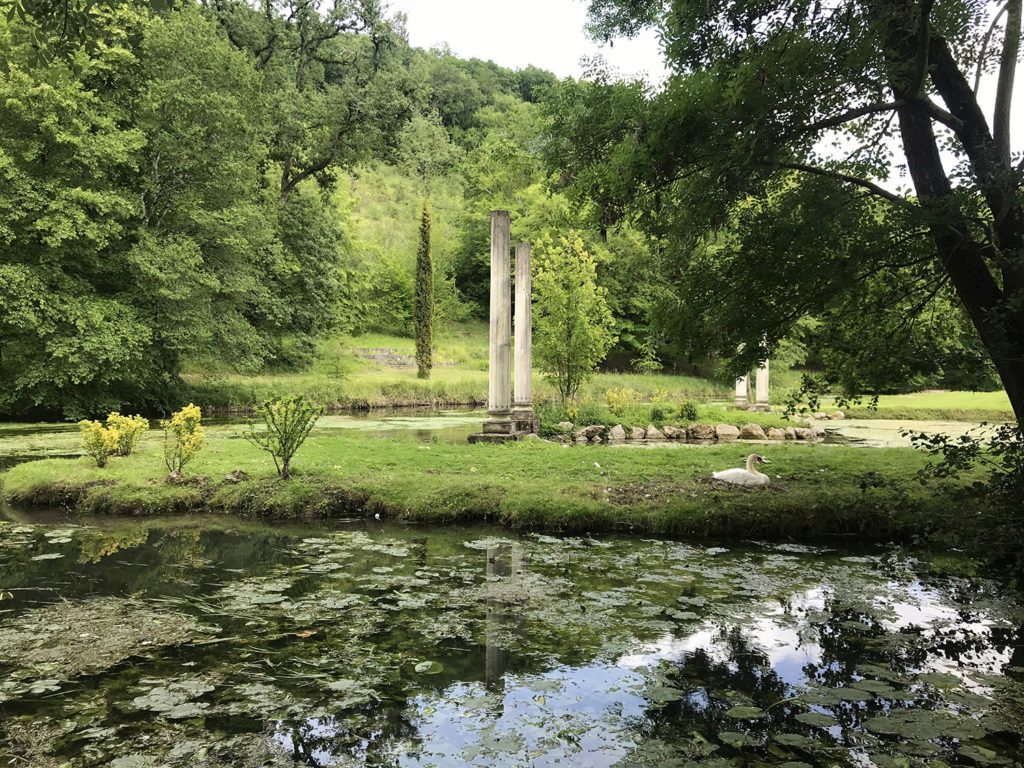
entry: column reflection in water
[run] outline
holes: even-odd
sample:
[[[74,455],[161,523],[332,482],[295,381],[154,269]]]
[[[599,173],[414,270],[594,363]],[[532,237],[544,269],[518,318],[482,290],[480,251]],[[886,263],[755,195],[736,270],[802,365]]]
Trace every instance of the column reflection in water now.
[[[486,646],[485,679],[487,690],[501,694],[504,690],[504,680],[509,658],[509,638],[519,629],[521,622],[520,602],[522,598],[517,583],[522,563],[521,547],[513,544],[505,543],[487,548],[486,572],[488,583],[486,609]]]

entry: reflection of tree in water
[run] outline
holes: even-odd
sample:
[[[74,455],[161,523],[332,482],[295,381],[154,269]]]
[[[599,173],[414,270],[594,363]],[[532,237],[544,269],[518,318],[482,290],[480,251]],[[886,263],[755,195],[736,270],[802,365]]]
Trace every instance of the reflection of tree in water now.
[[[374,669],[373,660],[352,658],[352,674],[362,680],[381,675],[373,686],[378,698],[369,703],[328,717],[281,722],[278,729],[294,760],[304,765],[317,766],[356,764],[369,766],[394,765],[398,748],[404,753],[415,753],[423,747],[423,738],[418,729],[419,708],[414,702],[416,698],[400,668]],[[522,568],[522,548],[516,545],[501,543],[486,549],[486,608],[482,654],[471,654],[447,659],[445,678],[466,681],[480,679],[488,691],[495,694],[496,707],[490,714],[496,717],[502,715],[506,673],[510,659],[510,639],[522,630],[522,608],[513,581]],[[403,633],[400,628],[381,626],[377,638],[380,656],[419,659],[423,650],[421,636]],[[420,568],[427,565],[426,540],[413,538],[410,554]],[[446,686],[442,680],[430,680],[442,689]],[[419,683],[428,685],[426,678]]]
[[[85,535],[81,537],[79,554],[77,562],[95,564],[104,558],[124,550],[131,549],[145,543],[149,537],[149,530],[145,528],[134,528],[123,532]]]
[[[819,660],[802,666],[809,686],[791,686],[772,669],[770,659],[740,627],[719,626],[715,645],[718,655],[701,648],[667,670],[664,685],[681,690],[683,699],[651,706],[643,719],[633,724],[645,740],[671,745],[673,752],[691,758],[713,750],[716,756],[751,758],[773,762],[828,759],[846,762],[851,748],[872,744],[871,752],[944,749],[950,756],[969,741],[942,734],[925,737],[886,737],[878,742],[865,726],[871,718],[888,718],[894,713],[948,710],[951,694],[917,682],[918,674],[937,659],[953,663],[1012,650],[1018,633],[989,631],[974,612],[963,608],[956,621],[927,630],[911,625],[892,629],[872,615],[828,599],[822,619],[813,625],[820,648]],[[1020,738],[998,733],[988,743],[1013,755],[1020,747]],[[799,719],[811,711],[832,716],[836,722],[830,729]],[[736,705],[760,709],[764,716],[734,717],[727,713]],[[751,739],[741,747],[732,739],[718,739],[722,733],[742,733]],[[855,687],[867,683],[874,693]],[[717,748],[708,744],[721,741]],[[955,726],[955,715],[948,722]]]
[[[297,763],[310,766],[354,765],[377,766],[391,765],[395,763],[396,746],[400,745],[403,751],[414,752],[421,748],[422,739],[415,724],[410,720],[404,699],[399,701],[369,703],[357,709],[348,709],[334,716],[296,721],[282,721],[278,733],[288,733],[284,743]]]

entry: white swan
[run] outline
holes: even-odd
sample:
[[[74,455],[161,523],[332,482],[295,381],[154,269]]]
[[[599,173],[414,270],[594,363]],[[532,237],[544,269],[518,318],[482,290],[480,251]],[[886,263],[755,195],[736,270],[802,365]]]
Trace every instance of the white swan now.
[[[754,470],[754,463],[767,464],[771,462],[756,454],[751,454],[747,457],[745,469],[737,468],[712,473],[713,478],[727,483],[745,486],[761,486],[768,485],[770,481],[767,475]]]

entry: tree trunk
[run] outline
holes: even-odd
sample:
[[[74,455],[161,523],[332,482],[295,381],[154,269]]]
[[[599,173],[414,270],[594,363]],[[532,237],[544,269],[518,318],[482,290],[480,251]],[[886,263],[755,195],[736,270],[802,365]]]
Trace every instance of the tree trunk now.
[[[992,360],[1010,400],[1018,424],[1024,424],[1024,310],[1015,277],[1020,273],[1021,220],[1018,201],[1007,199],[1006,176],[1000,172],[998,155],[978,105],[943,40],[921,41],[914,30],[890,24],[888,36],[890,86],[898,103],[897,114],[906,162],[921,205],[925,212],[939,259]],[[979,185],[993,213],[997,240],[993,245],[976,240],[942,164],[929,110],[908,89],[907,72],[914,68],[923,44],[929,49],[931,77],[953,115],[962,122],[956,133],[970,158]],[[988,263],[1001,263],[1008,279],[1001,288]]]

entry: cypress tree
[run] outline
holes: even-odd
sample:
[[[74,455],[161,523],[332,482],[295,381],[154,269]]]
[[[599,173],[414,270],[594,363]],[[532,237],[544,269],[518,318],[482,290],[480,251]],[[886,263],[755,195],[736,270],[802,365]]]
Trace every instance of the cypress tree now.
[[[431,212],[429,199],[425,198],[423,204],[416,267],[414,317],[415,321],[417,374],[419,378],[429,378],[432,366],[432,325],[434,310],[433,271],[431,252]]]

